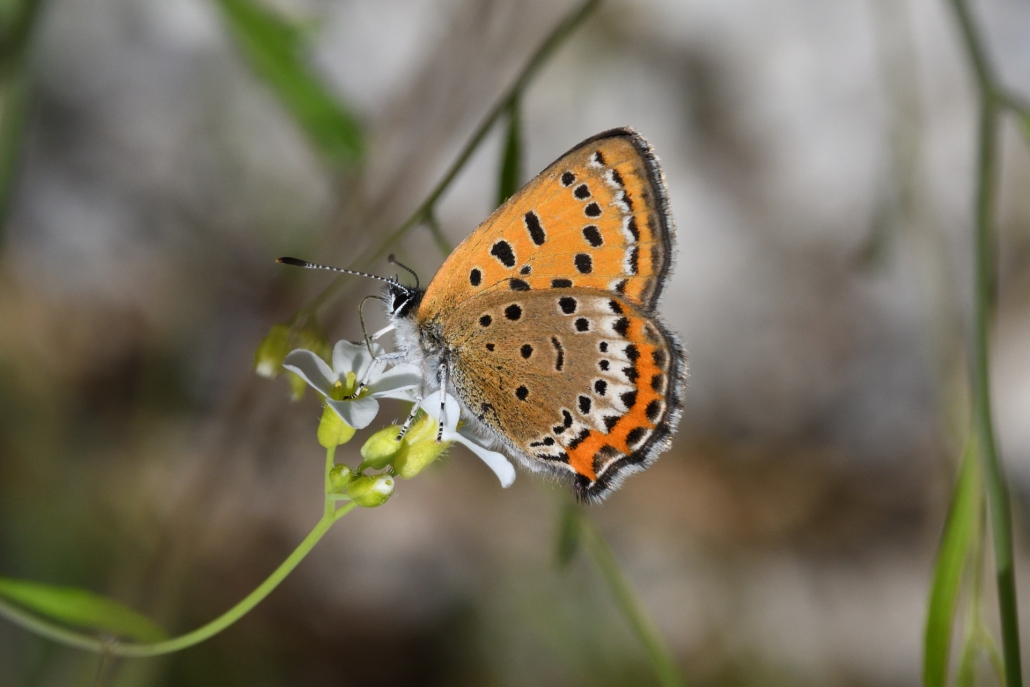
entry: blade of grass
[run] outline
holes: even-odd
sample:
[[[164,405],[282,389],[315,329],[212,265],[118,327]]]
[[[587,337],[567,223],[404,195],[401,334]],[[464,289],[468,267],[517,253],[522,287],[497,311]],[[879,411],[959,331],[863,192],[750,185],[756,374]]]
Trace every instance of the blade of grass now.
[[[115,601],[79,588],[49,585],[32,581],[7,578],[0,578],[0,596],[26,609],[66,625],[145,642],[156,642],[166,638],[165,632],[151,620],[139,613]]]
[[[516,97],[511,101],[507,110],[508,125],[499,176],[497,205],[500,206],[518,190],[521,177],[522,149],[522,141],[520,107],[520,98]]]
[[[329,92],[305,59],[305,41],[303,32],[276,14],[250,0],[217,0],[241,51],[257,74],[271,87],[312,142],[331,163],[342,166],[351,165],[360,161],[363,151],[362,132],[355,117],[337,97]]]
[[[971,558],[980,530],[980,516],[983,505],[983,487],[977,455],[975,438],[971,435],[964,449],[957,482],[942,536],[934,569],[924,637],[924,659],[923,682],[926,687],[944,687],[947,683],[954,619],[964,571]],[[968,645],[963,661],[967,661],[969,650]]]
[[[580,540],[585,550],[590,554],[610,589],[617,603],[644,647],[658,676],[662,687],[686,687],[673,656],[656,626],[647,613],[632,587],[624,575],[617,560],[605,541],[587,519],[580,515],[579,522]]]
[[[555,540],[555,564],[560,569],[568,568],[579,548],[582,528],[580,511],[575,503],[570,500],[563,504],[559,517],[557,533]]]

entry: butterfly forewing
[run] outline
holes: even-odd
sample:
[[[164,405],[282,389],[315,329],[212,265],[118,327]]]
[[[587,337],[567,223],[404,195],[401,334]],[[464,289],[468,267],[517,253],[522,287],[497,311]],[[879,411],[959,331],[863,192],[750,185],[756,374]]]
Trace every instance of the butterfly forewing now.
[[[473,296],[496,290],[522,291],[556,288],[590,288],[613,291],[640,307],[651,308],[660,294],[670,258],[671,240],[666,197],[660,173],[647,142],[631,131],[622,129],[604,133],[583,143],[559,159],[506,202],[451,253],[430,285],[421,304],[420,318],[427,318]]]

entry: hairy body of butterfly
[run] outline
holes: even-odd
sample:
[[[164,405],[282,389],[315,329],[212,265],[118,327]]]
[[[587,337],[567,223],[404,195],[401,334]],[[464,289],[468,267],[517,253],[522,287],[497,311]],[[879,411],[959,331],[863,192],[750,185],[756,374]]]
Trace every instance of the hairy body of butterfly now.
[[[656,306],[670,272],[674,233],[662,174],[648,143],[630,129],[615,129],[586,140],[561,157],[505,203],[452,252],[426,290],[389,284],[382,295],[404,357],[427,371],[425,395],[443,385],[462,405],[463,418],[529,468],[571,478],[578,499],[601,500],[628,476],[649,466],[668,446],[679,419],[686,368],[682,347],[656,316]]]

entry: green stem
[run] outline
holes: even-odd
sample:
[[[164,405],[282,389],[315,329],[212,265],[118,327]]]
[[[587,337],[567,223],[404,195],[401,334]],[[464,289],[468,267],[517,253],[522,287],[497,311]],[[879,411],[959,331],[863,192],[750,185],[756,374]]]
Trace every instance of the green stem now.
[[[996,155],[999,106],[1012,103],[1004,99],[965,0],[952,0],[974,69],[980,94],[980,115],[975,247],[975,287],[972,355],[973,417],[984,473],[993,542],[1006,683],[1010,687],[1021,687],[1022,682],[1010,504],[1006,478],[996,447],[990,400],[989,365],[989,330],[994,298],[994,250],[992,228],[993,207],[996,194]]]
[[[134,643],[122,643],[114,644],[109,640],[100,639],[88,634],[71,630],[38,617],[0,598],[0,613],[13,622],[39,635],[70,647],[122,657],[150,657],[175,652],[197,644],[224,630],[242,617],[272,592],[314,547],[330,528],[333,523],[355,507],[352,502],[335,511],[326,513],[289,557],[260,585],[227,612],[203,626],[182,636],[159,642],[146,644]]]
[[[656,626],[649,616],[623,573],[614,555],[600,534],[585,517],[580,517],[580,523],[582,540],[585,548],[591,555],[615,598],[617,603],[645,648],[663,687],[684,687],[685,682],[680,674],[674,658]]]
[[[386,256],[408,231],[428,218],[436,204],[477,149],[495,123],[508,109],[511,103],[519,98],[532,79],[551,56],[599,4],[602,0],[585,0],[562,20],[531,57],[507,92],[493,107],[475,131],[448,170],[415,211],[377,247],[371,247],[349,265],[347,269],[360,270],[374,264]],[[338,276],[300,312],[304,314],[314,314],[342,292],[346,285],[353,282],[346,277]]]

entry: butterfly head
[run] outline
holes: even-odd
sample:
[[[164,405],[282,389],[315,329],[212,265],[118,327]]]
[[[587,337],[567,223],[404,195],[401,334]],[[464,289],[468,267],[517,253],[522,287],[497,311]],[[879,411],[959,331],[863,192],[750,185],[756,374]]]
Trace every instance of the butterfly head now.
[[[408,287],[396,282],[389,282],[384,288],[382,297],[387,313],[391,319],[403,319],[413,317],[424,294],[424,290],[417,287]]]

